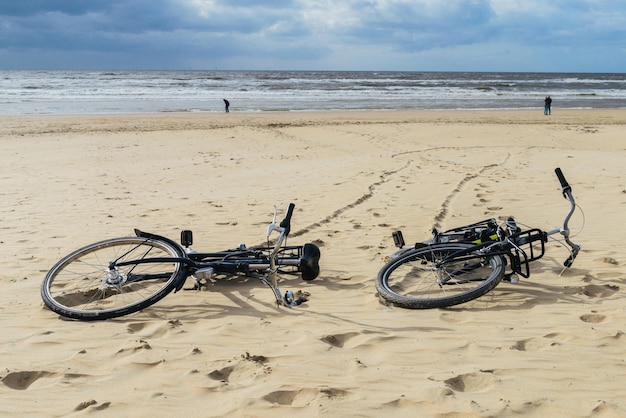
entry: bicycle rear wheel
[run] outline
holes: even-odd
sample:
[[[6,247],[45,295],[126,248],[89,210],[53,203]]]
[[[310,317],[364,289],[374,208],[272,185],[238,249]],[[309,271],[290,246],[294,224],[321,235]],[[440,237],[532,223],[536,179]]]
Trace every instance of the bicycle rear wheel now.
[[[474,252],[444,261],[446,257],[473,246],[472,244],[458,243],[446,243],[433,245],[411,250],[388,262],[380,271],[376,280],[376,288],[380,297],[397,306],[412,309],[440,308],[464,303],[484,295],[498,285],[504,275],[505,263],[502,256],[487,256]]]
[[[184,257],[182,250],[164,241],[135,237],[104,240],[81,248],[61,259],[47,274],[42,284],[41,295],[45,305],[53,311],[65,317],[82,320],[102,320],[121,316],[138,311],[157,302],[173,290],[177,283],[187,277],[187,265],[178,261],[165,259]],[[116,265],[125,262],[129,264],[121,266]],[[145,261],[141,263],[132,263],[140,260]],[[146,262],[146,258],[154,260]]]

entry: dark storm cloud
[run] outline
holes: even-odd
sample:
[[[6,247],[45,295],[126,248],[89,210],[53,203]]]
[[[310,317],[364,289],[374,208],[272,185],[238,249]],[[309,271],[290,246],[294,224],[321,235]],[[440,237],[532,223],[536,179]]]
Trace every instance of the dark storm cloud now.
[[[278,0],[272,1],[230,0],[29,0],[25,1],[1,1],[0,6],[0,67],[79,68],[110,66],[124,68],[244,67],[249,68],[270,67],[375,68],[381,61],[379,55],[383,54],[396,62],[387,61],[385,69],[399,69],[421,64],[426,57],[441,56],[443,49],[466,57],[479,56],[485,65],[498,65],[501,71],[504,61],[496,56],[507,51],[523,50],[538,61],[549,56],[571,67],[588,65],[590,57],[605,56],[613,61],[625,62],[623,40],[626,34],[625,1],[601,2],[589,0],[554,0],[550,2],[534,0],[356,0]],[[510,55],[512,69],[519,64],[515,55]]]

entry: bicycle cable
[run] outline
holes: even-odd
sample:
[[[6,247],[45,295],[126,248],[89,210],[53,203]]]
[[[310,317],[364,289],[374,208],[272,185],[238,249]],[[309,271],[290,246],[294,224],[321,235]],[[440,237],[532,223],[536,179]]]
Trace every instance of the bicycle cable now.
[[[574,238],[580,234],[583,230],[586,222],[586,218],[583,210],[582,207],[577,204],[574,206],[580,211],[582,219],[582,223],[580,227],[577,232],[572,234],[568,237],[573,238]],[[534,228],[527,224],[521,222],[516,219],[515,222],[519,225],[524,227],[528,229]],[[549,237],[549,238],[558,242],[561,242],[562,240],[551,237]]]
[[[585,216],[584,212],[582,209],[582,207],[577,204],[575,205],[576,207],[580,211],[582,218],[582,224],[580,228],[575,234],[571,235],[571,238],[573,238],[577,236],[581,233],[584,228],[586,219]]]

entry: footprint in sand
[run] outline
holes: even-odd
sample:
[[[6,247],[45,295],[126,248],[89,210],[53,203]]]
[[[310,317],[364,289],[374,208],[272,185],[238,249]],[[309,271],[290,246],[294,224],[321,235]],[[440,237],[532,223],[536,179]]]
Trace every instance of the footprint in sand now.
[[[493,373],[480,371],[478,372],[463,374],[450,379],[445,380],[444,382],[448,387],[457,392],[482,392],[493,388],[496,382],[496,378],[494,377]]]
[[[91,409],[96,410],[103,410],[109,407],[111,403],[112,402],[105,402],[99,405],[97,401],[93,400],[88,400],[90,401],[86,401],[82,402],[74,408],[74,411],[81,411],[87,408],[92,407]],[[96,406],[93,405],[98,405]]]
[[[127,353],[131,354],[142,350],[151,350],[152,348],[148,342],[140,339],[141,340],[136,340],[130,343],[126,346],[121,348],[117,351],[117,354]]]
[[[606,318],[606,316],[601,314],[591,313],[589,314],[585,314],[580,316],[580,318],[583,322],[590,323],[599,323],[603,322]]]
[[[220,381],[224,382],[228,382],[229,377],[234,369],[234,366],[231,366],[220,369],[217,369],[208,374],[209,378]]]
[[[271,403],[281,405],[306,405],[317,399],[328,399],[332,400],[339,399],[344,399],[350,396],[351,392],[342,389],[334,388],[322,388],[318,389],[285,390],[270,392],[262,398]]]
[[[34,384],[38,389],[47,386],[53,386],[60,383],[65,384],[73,380],[88,377],[88,375],[73,373],[62,374],[43,371],[19,371],[15,372],[10,372],[0,380],[5,386],[15,390],[27,390]]]
[[[35,382],[42,378],[50,377],[56,374],[44,371],[20,371],[18,372],[12,372],[3,377],[1,381],[5,385],[10,388],[16,390],[23,390],[27,389]]]
[[[532,352],[542,351],[552,346],[559,345],[561,344],[548,338],[533,338],[518,341],[510,348],[513,350]]]
[[[334,347],[340,347],[338,348],[344,347],[347,341],[359,335],[359,332],[349,332],[349,333],[333,335],[327,335],[321,338],[321,342],[322,341]]]
[[[540,338],[535,337],[519,341],[511,347],[512,350],[527,351],[533,352],[542,351],[550,347],[556,346],[560,345],[571,338],[566,334],[556,332],[554,333],[550,333]]]
[[[611,336],[603,337],[600,341],[599,347],[603,347],[606,350],[607,347],[611,347],[616,350],[617,354],[621,354],[624,344],[626,340],[626,335],[623,331],[618,331],[617,333]]]
[[[380,332],[365,330],[361,332],[350,332],[342,334],[328,335],[324,336],[320,340],[328,344],[332,347],[343,348],[352,348],[362,346],[374,346],[378,347],[382,345],[384,341],[387,341],[396,337],[386,335]]]
[[[619,263],[615,258],[611,257],[603,257],[605,258],[594,260],[596,261],[600,261],[607,264],[615,265],[619,265]]]
[[[320,388],[320,393],[331,399],[343,398],[347,397],[350,393],[350,392],[345,390],[334,388],[322,388],[321,390]]]
[[[276,391],[269,393],[262,398],[271,403],[281,405],[292,405],[297,396],[302,392],[300,391],[279,390],[281,391]]]
[[[76,411],[80,411],[85,409],[92,405],[94,405],[98,403],[94,400],[88,400],[90,401],[86,401],[82,402],[79,404],[73,409]]]
[[[130,323],[127,328],[128,333],[133,334],[137,333],[148,338],[155,338],[162,337],[169,334],[171,330],[182,326],[182,324],[179,319],[174,319],[166,322],[146,322]]]
[[[240,383],[254,379],[258,376],[265,375],[271,373],[272,369],[268,364],[268,360],[265,356],[253,355],[246,352],[236,359],[237,363],[215,370],[207,375],[210,379],[219,381],[225,383],[229,383],[236,382]]]
[[[617,405],[611,404],[607,402],[600,400],[599,405],[595,407],[592,411],[592,416],[621,416],[623,413],[623,409]]]
[[[406,399],[405,395],[401,395],[400,397],[391,401],[382,404],[383,407],[387,408],[391,408],[391,410],[401,410],[401,408],[405,409],[410,408],[416,408],[420,406],[416,402]],[[445,389],[450,392],[455,393],[449,389]]]
[[[237,364],[239,365],[230,366],[214,371],[207,375],[210,379],[219,381],[223,383],[233,383],[242,384],[248,382],[254,382],[259,377],[271,373],[271,368],[267,366],[247,364]]]
[[[586,286],[578,288],[575,294],[581,294],[585,295],[589,297],[606,297],[610,296],[614,294],[620,290],[619,286],[606,284],[602,285],[591,284]]]

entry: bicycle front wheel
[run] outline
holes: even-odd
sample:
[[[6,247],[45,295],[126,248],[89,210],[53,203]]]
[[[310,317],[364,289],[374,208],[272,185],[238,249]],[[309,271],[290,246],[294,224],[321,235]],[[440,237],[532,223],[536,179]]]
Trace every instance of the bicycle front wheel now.
[[[376,280],[376,288],[380,297],[397,306],[412,309],[440,308],[464,303],[479,297],[496,287],[504,275],[505,263],[502,256],[484,255],[474,252],[456,257],[451,255],[472,247],[472,244],[458,243],[447,243],[428,246],[411,250],[388,262],[380,271]]]
[[[176,284],[187,276],[187,266],[179,261],[166,259],[183,257],[181,250],[164,241],[135,237],[111,239],[92,244],[75,251],[62,259],[48,272],[42,284],[41,293],[45,305],[53,311],[65,317],[82,320],[102,320],[121,316],[138,311],[157,302],[173,290]]]

